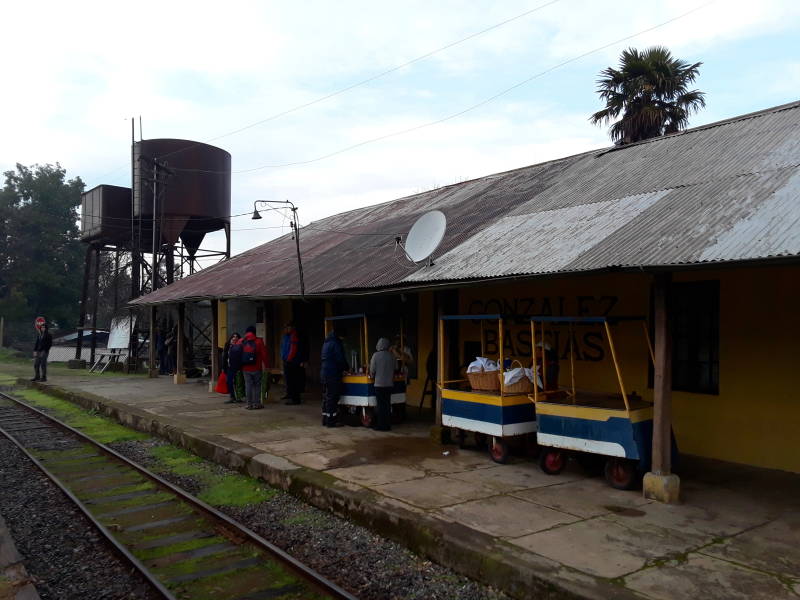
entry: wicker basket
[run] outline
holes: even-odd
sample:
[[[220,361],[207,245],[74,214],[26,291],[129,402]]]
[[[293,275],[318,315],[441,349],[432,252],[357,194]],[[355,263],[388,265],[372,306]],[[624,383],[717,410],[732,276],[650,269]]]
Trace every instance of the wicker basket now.
[[[523,376],[521,380],[513,384],[505,385],[503,390],[505,394],[528,394],[534,392],[534,384],[527,376]],[[512,369],[515,363],[522,369],[522,364],[515,359],[511,364]],[[500,382],[500,379],[504,377],[504,373],[500,372],[498,375],[498,387]]]
[[[469,372],[466,374],[472,390],[481,391],[499,391],[500,387],[500,382],[497,376],[500,371],[493,371]]]

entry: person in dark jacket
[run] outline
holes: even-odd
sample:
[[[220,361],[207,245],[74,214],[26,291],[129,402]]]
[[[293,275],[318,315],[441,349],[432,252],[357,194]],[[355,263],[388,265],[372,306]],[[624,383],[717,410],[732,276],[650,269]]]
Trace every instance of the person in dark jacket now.
[[[346,361],[341,337],[345,337],[342,331],[331,331],[327,336],[323,344],[321,355],[321,380],[323,387],[322,426],[335,427],[339,426],[338,417],[338,405],[342,387],[342,375],[349,368]]]
[[[159,372],[160,375],[168,375],[169,373],[168,367],[166,339],[165,330],[165,326],[161,325],[156,330],[156,349],[158,358]]]
[[[47,362],[50,349],[52,345],[52,335],[49,333],[47,323],[45,318],[40,316],[36,318],[35,322],[36,336],[33,355],[34,359],[34,367],[35,375],[32,381],[47,381]]]
[[[284,378],[286,389],[285,404],[289,405],[301,403],[301,396],[305,383],[305,364],[307,360],[307,348],[292,322],[288,322],[285,327],[285,332],[281,340],[281,356],[283,364]]]
[[[244,376],[247,402],[246,408],[250,410],[262,409],[261,396],[261,383],[263,375],[263,371],[269,368],[266,348],[262,340],[256,336],[256,326],[248,326],[244,337],[240,343],[242,350],[242,371]]]
[[[391,429],[390,421],[391,409],[391,396],[394,383],[395,361],[395,355],[390,349],[390,342],[388,338],[382,337],[377,341],[376,351],[371,358],[369,368],[369,374],[373,381],[377,404],[375,430],[386,431]]]
[[[241,350],[236,347],[232,353],[231,349],[235,346],[239,345],[241,338],[239,332],[234,332],[224,346],[222,357],[222,366],[226,376],[226,381],[229,394],[229,399],[224,403],[232,403],[243,402],[236,396],[235,385],[235,380],[237,374],[241,368]]]

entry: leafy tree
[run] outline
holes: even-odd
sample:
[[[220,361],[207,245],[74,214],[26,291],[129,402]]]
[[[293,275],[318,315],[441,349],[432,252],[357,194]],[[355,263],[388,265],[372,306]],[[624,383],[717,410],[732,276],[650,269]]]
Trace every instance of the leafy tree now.
[[[84,183],[79,177],[66,181],[66,171],[59,164],[27,167],[17,163],[16,171],[5,171],[5,182],[0,194],[0,313],[7,321],[7,342],[25,341],[32,337],[34,317],[42,314],[56,327],[74,327],[77,317],[83,273],[82,267],[85,248],[80,242],[77,221]]]
[[[615,142],[625,144],[676,132],[686,128],[690,114],[705,106],[704,93],[697,90],[689,90],[699,73],[700,62],[689,64],[673,57],[667,48],[656,46],[642,51],[632,48],[624,50],[621,55],[619,69],[609,67],[601,72],[597,90],[606,107],[591,116],[590,121],[595,124],[612,123],[609,134]]]

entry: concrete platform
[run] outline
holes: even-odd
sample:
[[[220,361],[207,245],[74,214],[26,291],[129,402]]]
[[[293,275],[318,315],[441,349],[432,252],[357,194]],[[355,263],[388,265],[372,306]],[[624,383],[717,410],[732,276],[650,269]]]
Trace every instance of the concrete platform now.
[[[0,515],[0,600],[39,600],[40,597],[30,579],[23,563],[23,558],[18,552],[2,515]]]
[[[272,402],[262,411],[244,411],[241,405],[223,405],[225,397],[208,392],[206,383],[175,385],[167,377],[151,380],[140,377],[85,376],[54,376],[43,388],[109,415],[126,424],[166,438],[202,456],[262,478],[314,504],[350,518],[464,574],[504,590],[515,597],[647,598],[665,600],[684,598],[798,598],[800,584],[800,476],[709,461],[683,461],[683,505],[662,505],[643,498],[641,492],[618,492],[572,465],[561,476],[545,476],[531,460],[519,459],[508,465],[493,464],[485,452],[440,445],[429,438],[430,423],[412,420],[386,433],[357,427],[321,428],[319,400],[308,395],[304,404],[295,407]]]

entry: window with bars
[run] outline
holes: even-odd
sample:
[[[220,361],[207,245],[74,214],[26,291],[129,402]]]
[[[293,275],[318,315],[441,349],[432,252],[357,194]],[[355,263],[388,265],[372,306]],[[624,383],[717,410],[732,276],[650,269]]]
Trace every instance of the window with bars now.
[[[672,285],[672,329],[673,333],[672,380],[674,390],[713,394],[718,394],[719,388],[719,281],[701,281],[700,282],[676,283]]]
[[[698,282],[673,283],[671,287],[672,347],[672,390],[709,394],[719,394],[719,281],[700,281]],[[653,370],[651,365],[649,375],[649,387],[653,386]],[[653,319],[653,302],[651,296],[651,336]]]

